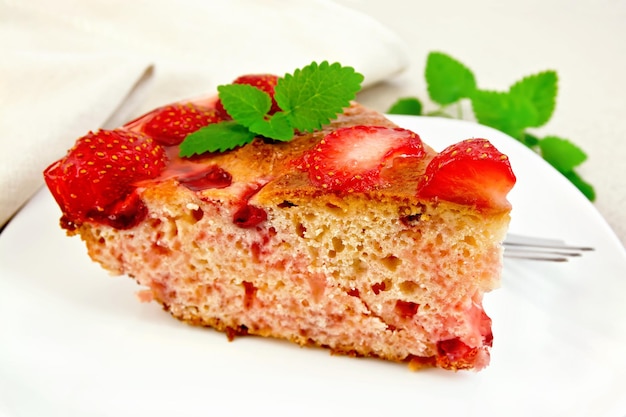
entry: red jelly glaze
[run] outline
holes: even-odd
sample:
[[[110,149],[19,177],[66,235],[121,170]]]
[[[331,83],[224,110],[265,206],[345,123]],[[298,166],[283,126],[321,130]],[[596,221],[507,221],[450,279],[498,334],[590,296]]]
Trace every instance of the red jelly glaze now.
[[[262,209],[256,206],[250,205],[246,203],[238,209],[235,213],[233,217],[233,223],[237,226],[241,228],[252,228],[263,222],[267,219],[267,213]]]
[[[128,229],[133,227],[140,223],[146,216],[148,212],[147,208],[138,194],[135,190],[124,199],[120,200],[110,209],[106,218],[102,219],[103,222],[117,229]]]
[[[217,188],[219,189],[229,187],[232,183],[232,175],[228,172],[216,165],[211,165],[201,172],[197,172],[191,175],[178,177],[178,179],[181,184],[193,191],[200,191],[206,189]]]
[[[358,289],[354,288],[355,289],[349,289],[347,293],[349,295],[355,297],[360,297],[360,293]]]
[[[437,362],[444,367],[448,366],[453,363],[455,367],[472,365],[480,351],[487,349],[492,346],[493,340],[493,334],[491,330],[491,319],[487,316],[485,312],[481,310],[480,315],[480,322],[479,327],[482,337],[482,347],[471,347],[456,337],[437,342]]]
[[[371,286],[373,292],[377,295],[382,291],[384,291],[386,290],[386,286],[385,282],[379,282],[381,283],[376,283]]]
[[[491,325],[492,325],[492,321],[487,315],[484,311],[481,312],[480,331],[483,338],[483,345],[491,347],[493,343],[493,335]]]
[[[102,212],[94,210],[87,213],[86,218],[87,220],[110,226],[117,229],[123,230],[132,228],[139,224],[146,217],[148,212],[147,208],[142,200],[136,190],[135,190],[123,198],[117,201],[105,211]],[[60,222],[61,227],[69,231],[75,231],[79,225],[66,215],[62,215]]]
[[[464,358],[471,353],[472,349],[457,337],[454,338],[437,342],[437,352],[439,356],[446,357],[452,362],[456,362]]]
[[[244,309],[248,310],[249,309],[253,306],[256,295],[257,288],[253,285],[253,283],[247,281],[243,281],[242,283],[244,287],[244,298],[243,302],[244,306]]]
[[[418,312],[419,304],[413,302],[409,302],[401,300],[397,300],[395,306],[395,311],[399,316],[403,318],[408,319],[412,318]]]

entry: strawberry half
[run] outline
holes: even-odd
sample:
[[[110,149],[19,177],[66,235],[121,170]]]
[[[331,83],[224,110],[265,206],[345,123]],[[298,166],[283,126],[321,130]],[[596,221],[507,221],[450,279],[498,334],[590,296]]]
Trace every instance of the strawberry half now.
[[[272,104],[269,113],[271,115],[281,110],[274,98],[275,87],[278,83],[279,77],[272,74],[250,74],[237,77],[231,84],[246,84],[257,88],[268,94],[272,100]],[[218,100],[215,107],[217,112],[222,118],[227,119],[231,118],[226,111],[220,100]]]
[[[160,144],[167,146],[171,146],[180,144],[188,134],[192,133],[201,128],[210,124],[219,122],[224,120],[218,113],[216,109],[204,107],[191,103],[176,103],[156,109],[149,114],[145,116],[145,121],[141,129],[145,133],[150,136]]]
[[[511,207],[506,197],[516,182],[508,157],[500,152],[487,139],[469,139],[450,146],[434,157],[427,167],[425,175],[418,185],[417,193],[418,197],[427,198],[436,198],[461,204],[474,205],[479,208],[505,209]]]
[[[66,156],[48,167],[44,172],[44,178],[48,187],[63,212],[66,222],[75,224],[87,221],[93,221],[121,228],[131,227],[141,220],[146,213],[145,207],[134,191],[136,182],[157,177],[166,164],[166,155],[164,149],[149,137],[143,134],[122,130],[100,130],[88,134],[78,139],[75,145]]]
[[[370,190],[384,184],[380,173],[385,169],[391,167],[395,158],[422,158],[425,153],[422,142],[418,135],[406,129],[375,126],[352,126],[338,129],[325,136],[323,140],[312,149],[303,155],[302,160],[299,164],[300,168],[308,171],[311,182],[316,185],[333,191],[346,192],[360,192]]]

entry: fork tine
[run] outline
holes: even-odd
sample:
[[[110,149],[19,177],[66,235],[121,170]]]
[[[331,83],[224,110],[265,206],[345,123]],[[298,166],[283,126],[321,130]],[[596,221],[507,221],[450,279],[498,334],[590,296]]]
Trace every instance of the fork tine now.
[[[521,235],[519,234],[508,233],[504,242],[505,245],[514,246],[520,246],[544,248],[551,248],[578,251],[593,251],[594,248],[586,246],[580,246],[568,245],[562,240],[555,239]]]
[[[505,246],[504,256],[511,258],[525,259],[542,261],[567,262],[572,257],[580,257],[582,253],[577,252],[549,251],[528,249],[526,248]]]
[[[578,257],[582,255],[582,252],[593,251],[594,248],[587,246],[576,246],[565,244],[562,240],[532,237],[515,234],[508,234],[503,244],[505,248],[504,255],[508,258],[514,258],[543,261],[564,262],[568,261],[572,257]]]
[[[509,251],[505,250],[504,257],[514,259],[521,259],[535,261],[565,262],[569,262],[569,258],[562,256],[549,255],[533,252],[521,252],[513,253]]]

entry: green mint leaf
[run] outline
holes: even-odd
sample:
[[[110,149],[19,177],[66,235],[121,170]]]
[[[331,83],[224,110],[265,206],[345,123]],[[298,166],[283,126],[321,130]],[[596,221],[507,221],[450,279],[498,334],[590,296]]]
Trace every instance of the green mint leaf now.
[[[591,201],[595,201],[595,191],[592,185],[583,180],[573,169],[588,157],[583,151],[570,141],[552,136],[541,139],[527,132],[526,128],[542,126],[548,122],[555,110],[558,87],[558,77],[556,71],[546,71],[525,77],[511,86],[507,92],[488,91],[478,88],[473,73],[463,64],[448,55],[438,52],[433,52],[428,55],[424,72],[430,98],[443,107],[433,112],[426,113],[427,116],[442,116],[451,117],[445,111],[444,106],[459,102],[462,98],[470,98],[474,115],[479,123],[492,127],[511,136],[530,148],[539,152],[543,158],[571,181]],[[409,113],[401,99],[389,109],[388,113],[395,114]]]
[[[361,86],[364,77],[351,67],[343,67],[338,63],[330,64],[325,61],[319,64],[314,62],[306,67],[297,70],[292,74],[287,74],[279,80],[275,88],[275,99],[281,110],[288,115],[292,127],[301,131],[309,132],[320,128],[344,110],[355,97]]]
[[[538,127],[543,125],[548,122],[552,115],[556,105],[557,87],[558,78],[556,71],[546,71],[534,75],[528,76],[517,82],[510,87],[509,93],[516,96],[523,97],[531,103],[536,112],[535,120],[527,127]]]
[[[525,97],[508,93],[480,90],[476,90],[471,99],[473,111],[478,122],[485,125],[495,128],[519,140],[522,139],[525,128],[533,124],[537,117],[536,110],[530,101]]]
[[[426,116],[435,117],[450,118],[454,118],[454,117],[442,109],[436,109],[425,114]]]
[[[580,148],[569,140],[560,138],[555,136],[549,136],[540,140],[538,144],[542,157],[556,169],[563,174],[571,171],[587,159],[586,153]]]
[[[586,160],[587,156],[585,152],[571,141],[554,136],[548,136],[539,140],[538,144],[542,157],[556,169],[560,172],[587,197],[590,201],[594,201],[596,196],[594,187],[579,176],[573,169]]]
[[[596,200],[596,195],[594,187],[583,179],[574,171],[571,171],[564,174],[566,178],[568,178],[570,182],[574,185],[592,202]]]
[[[249,126],[250,131],[266,137],[281,141],[290,141],[294,136],[294,129],[292,128],[286,113],[278,112],[266,120],[264,119],[260,119],[256,121]]]
[[[315,62],[280,79],[276,85],[274,97],[281,110],[272,115],[268,114],[271,107],[271,97],[262,90],[247,84],[231,84],[218,86],[219,98],[233,121],[223,122],[205,127],[187,136],[180,148],[180,155],[184,157],[205,152],[225,151],[250,142],[258,135],[281,141],[287,141],[293,139],[295,130],[306,132],[318,129],[342,112],[355,97],[360,88],[364,77],[351,67],[343,67],[338,63],[330,64],[326,61],[319,64]]]
[[[231,117],[239,123],[247,127],[260,119],[263,119],[271,107],[271,99],[268,94],[255,87],[245,84],[229,84],[218,87],[219,96],[224,107]]]
[[[425,74],[429,96],[435,102],[441,105],[447,105],[455,102],[463,98],[471,97],[476,89],[476,81],[473,72],[463,64],[450,56],[439,52],[431,52],[427,58]]]
[[[180,151],[179,155],[182,157],[189,157],[195,154],[201,154],[207,152],[223,152],[246,144],[252,141],[256,135],[244,126],[232,121],[226,121],[206,126],[188,135],[180,146]]]
[[[390,114],[413,115],[417,116],[422,114],[422,104],[420,100],[411,96],[406,98],[400,98],[388,109],[387,113]]]
[[[539,140],[540,140],[538,137],[527,132],[524,132],[520,141],[528,147],[532,149],[533,148],[534,148],[539,144]]]

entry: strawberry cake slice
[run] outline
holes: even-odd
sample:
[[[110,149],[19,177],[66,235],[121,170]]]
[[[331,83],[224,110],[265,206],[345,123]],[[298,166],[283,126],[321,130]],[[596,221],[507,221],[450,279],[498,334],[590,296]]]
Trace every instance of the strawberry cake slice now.
[[[182,142],[206,126],[237,122],[224,107],[221,98],[178,103],[159,108],[116,130],[91,132],[79,139],[67,155],[46,169],[44,179],[63,212],[61,223],[69,235],[81,235],[92,258],[113,274],[125,274],[138,281],[140,300],[158,302],[173,316],[189,324],[212,327],[225,332],[229,339],[246,334],[286,339],[299,344],[325,347],[338,354],[376,357],[409,364],[412,369],[431,366],[454,370],[485,368],[492,343],[491,321],[482,308],[483,294],[499,286],[502,257],[501,243],[508,227],[510,206],[505,196],[516,181],[507,158],[484,139],[468,139],[437,153],[422,141],[417,133],[396,126],[381,114],[350,101],[330,122],[309,131],[296,129],[289,140],[275,140],[255,133],[247,144],[181,157]],[[288,106],[280,95],[278,76],[245,76],[240,84],[259,89],[273,100],[266,105],[269,116]]]

